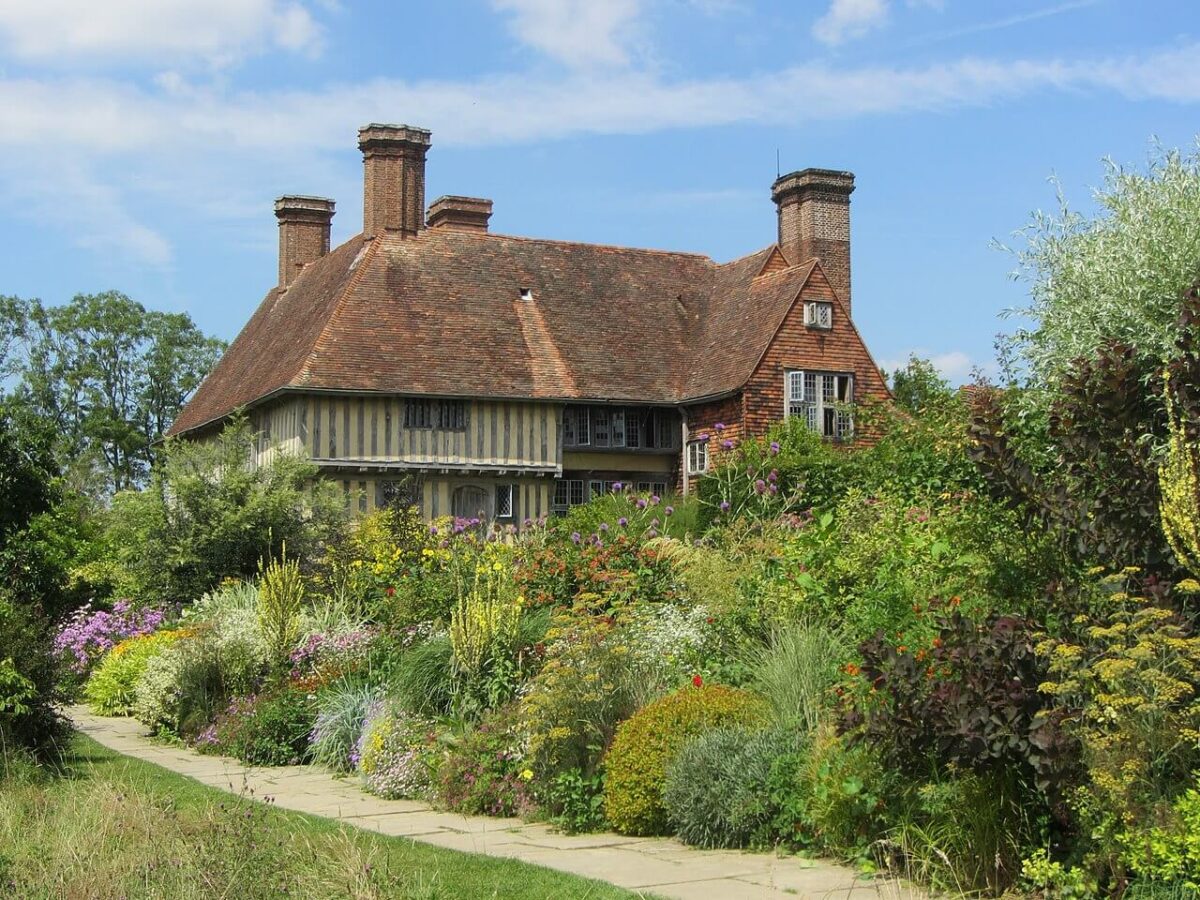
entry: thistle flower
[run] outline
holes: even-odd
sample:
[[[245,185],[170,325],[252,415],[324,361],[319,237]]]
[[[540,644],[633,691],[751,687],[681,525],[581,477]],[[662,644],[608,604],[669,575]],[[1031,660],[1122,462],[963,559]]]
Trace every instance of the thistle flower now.
[[[769,446],[769,451],[771,456],[775,456],[779,454],[781,448],[779,443],[775,441],[772,441]]]
[[[754,484],[754,489],[757,494],[762,495],[766,490],[766,482],[761,479],[757,479]]]
[[[776,469],[772,469],[767,477],[767,481],[773,483],[777,482],[778,478],[778,473]]]
[[[722,501],[719,506],[720,510],[723,512],[728,512],[731,507],[730,503],[727,501]]]
[[[725,439],[721,445],[722,449],[727,450],[732,450],[734,447],[734,442],[730,439]]]
[[[723,423],[717,422],[714,427],[718,433],[722,432],[726,429],[726,425]]]
[[[667,506],[664,511],[665,516],[671,516],[674,512],[674,508],[671,506]]]
[[[571,533],[570,540],[576,545],[580,544],[582,539],[580,533],[576,531]]]
[[[623,516],[618,519],[618,525],[625,528],[628,524],[628,519]]]

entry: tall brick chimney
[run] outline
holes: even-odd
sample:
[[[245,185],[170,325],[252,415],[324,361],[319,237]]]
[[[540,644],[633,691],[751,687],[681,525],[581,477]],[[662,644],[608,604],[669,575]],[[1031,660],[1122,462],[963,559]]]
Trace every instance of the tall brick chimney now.
[[[331,220],[334,214],[335,202],[331,199],[288,194],[277,199],[275,203],[275,214],[279,223],[279,287],[287,287],[299,273],[303,266],[314,261],[329,252]]]
[[[413,236],[424,227],[425,201],[425,157],[430,145],[431,131],[404,125],[373,124],[359,129],[359,146],[364,158],[364,235],[369,237],[393,231],[403,236]]]
[[[818,258],[834,289],[849,311],[851,303],[850,228],[850,195],[854,189],[854,175],[849,172],[810,168],[781,176],[772,185],[772,198],[777,205],[779,244],[789,262],[794,265]]]

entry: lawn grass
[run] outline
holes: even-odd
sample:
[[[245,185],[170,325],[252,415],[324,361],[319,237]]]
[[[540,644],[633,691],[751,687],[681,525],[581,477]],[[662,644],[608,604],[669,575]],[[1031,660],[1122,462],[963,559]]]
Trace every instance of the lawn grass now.
[[[0,781],[0,896],[28,898],[279,898],[446,898],[629,898],[635,895],[616,887],[515,861],[456,852],[351,828],[327,819],[286,811],[214,789],[145,761],[124,757],[77,733],[60,774],[24,771]]]

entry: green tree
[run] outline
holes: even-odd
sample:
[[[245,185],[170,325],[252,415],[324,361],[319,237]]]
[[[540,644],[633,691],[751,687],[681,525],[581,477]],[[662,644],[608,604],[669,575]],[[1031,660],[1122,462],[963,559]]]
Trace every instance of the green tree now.
[[[62,573],[47,558],[32,526],[52,509],[57,498],[54,466],[45,440],[16,428],[7,410],[0,406],[0,767],[6,754],[15,747],[38,752],[52,750],[63,729],[56,711],[58,671],[51,648],[50,613],[61,596]]]
[[[102,558],[89,567],[89,577],[108,580],[115,591],[155,602],[189,602],[215,587],[226,577],[253,579],[262,560],[277,559],[286,545],[289,558],[312,561],[321,557],[324,547],[340,536],[347,521],[346,501],[333,483],[320,479],[315,465],[285,454],[262,466],[250,466],[254,437],[245,419],[232,421],[221,434],[206,442],[168,441],[146,489],[124,491],[114,496],[107,520]]]
[[[188,398],[221,354],[224,343],[201,333],[188,315],[149,310],[119,292],[79,295],[63,306],[45,306],[39,300],[21,301],[7,297],[1,307],[0,352],[4,352],[6,334],[12,334],[7,346],[23,345],[23,353],[7,352],[18,380],[14,399],[30,415],[50,422],[59,436],[59,457],[78,466],[93,466],[103,472],[110,490],[118,491],[144,482],[155,457],[156,446]]]
[[[1036,384],[1051,385],[1071,371],[1077,359],[1091,358],[1110,342],[1132,347],[1142,372],[1157,371],[1163,358],[1173,355],[1182,292],[1200,276],[1200,230],[1194,225],[1200,217],[1200,142],[1190,153],[1156,148],[1144,170],[1128,169],[1108,160],[1104,185],[1093,193],[1098,213],[1090,217],[1070,208],[1060,191],[1058,213],[1038,212],[1018,235],[1019,245],[1010,249],[1018,259],[1014,276],[1029,283],[1030,304],[1011,312],[1029,318],[1032,323],[1002,340],[1003,356],[1010,376],[1025,378]]]
[[[894,371],[891,377],[891,386],[894,399],[899,407],[913,413],[919,413],[933,406],[944,405],[953,397],[953,391],[948,381],[941,376],[931,361],[919,357],[914,354],[909,359],[905,367]]]

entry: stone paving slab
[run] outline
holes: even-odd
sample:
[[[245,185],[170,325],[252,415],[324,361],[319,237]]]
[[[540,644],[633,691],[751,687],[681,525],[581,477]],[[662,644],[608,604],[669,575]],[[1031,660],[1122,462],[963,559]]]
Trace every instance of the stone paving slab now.
[[[786,898],[829,898],[833,900],[920,900],[920,893],[896,881],[873,881],[835,864],[798,857],[721,850],[701,851],[673,839],[632,838],[614,834],[564,835],[542,824],[440,812],[416,801],[385,801],[358,790],[354,783],[312,767],[255,768],[225,757],[203,756],[186,749],[154,743],[134,720],[93,716],[83,707],[67,711],[79,730],[117,752],[149,761],[214,787],[260,799],[270,797],[279,808],[317,815],[390,836],[405,837],[444,848],[518,860],[616,884],[638,893],[687,900],[782,900]]]

